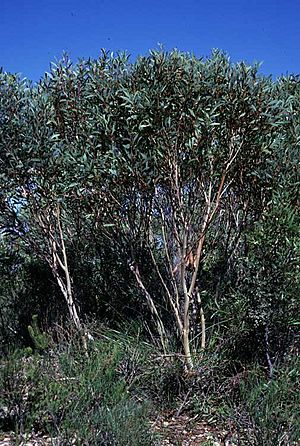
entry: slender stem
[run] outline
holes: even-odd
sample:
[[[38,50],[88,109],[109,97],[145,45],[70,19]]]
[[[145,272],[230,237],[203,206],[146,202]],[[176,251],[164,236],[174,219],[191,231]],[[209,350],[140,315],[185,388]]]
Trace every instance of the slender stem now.
[[[130,269],[133,273],[139,286],[143,293],[146,298],[147,303],[150,310],[155,320],[160,338],[161,345],[163,349],[164,353],[166,353],[167,349],[167,343],[168,345],[166,332],[162,321],[159,315],[158,311],[154,302],[150,294],[144,285],[137,265],[136,265],[132,263],[130,265]]]
[[[168,297],[168,301],[170,304],[173,310],[179,333],[182,333],[182,323],[179,315],[179,311],[174,301],[165,281],[159,269],[157,262],[151,249],[149,249],[151,257],[157,273],[162,284],[165,290]]]
[[[200,315],[201,333],[201,349],[204,350],[206,346],[206,325],[204,312],[201,300],[200,294],[198,288],[197,291],[197,301],[200,308]]]

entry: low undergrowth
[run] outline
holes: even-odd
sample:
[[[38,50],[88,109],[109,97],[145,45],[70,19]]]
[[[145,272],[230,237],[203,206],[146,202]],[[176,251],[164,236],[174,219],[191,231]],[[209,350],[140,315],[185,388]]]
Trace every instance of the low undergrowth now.
[[[152,432],[151,425],[157,415],[178,417],[184,413],[189,415],[193,423],[205,423],[217,431],[226,432],[233,444],[256,446],[295,446],[300,436],[297,411],[300,404],[298,387],[300,373],[299,362],[295,355],[288,356],[270,379],[262,367],[252,365],[248,369],[235,366],[225,354],[201,353],[195,361],[195,369],[191,372],[186,371],[181,357],[177,355],[161,355],[152,347],[140,339],[139,333],[134,335],[124,332],[93,328],[92,332],[94,339],[88,346],[88,351],[83,350],[80,337],[62,330],[51,337],[47,336],[48,341],[35,347],[34,351],[28,348],[16,350],[2,360],[0,370],[0,386],[2,390],[0,400],[0,431],[14,431],[16,438],[25,438],[33,431],[54,438],[56,445],[126,446],[159,445],[161,440]]]
[[[67,343],[60,343],[42,354],[25,350],[16,350],[1,365],[0,387],[4,390],[1,397],[2,417],[2,430],[14,430],[19,438],[23,438],[33,430],[48,435],[61,445],[137,445],[152,445],[155,441],[149,429],[149,408],[146,401],[140,401],[130,396],[124,376],[120,369],[120,365],[126,362],[126,345],[120,339],[116,342],[113,338],[98,338],[90,345],[88,353],[82,350],[79,339],[74,337]]]
[[[232,420],[238,432],[242,433],[246,432],[252,441],[250,444],[258,446],[270,446],[274,445],[283,446],[299,445],[300,435],[299,409],[300,405],[300,390],[299,386],[300,378],[300,362],[298,358],[294,357],[286,360],[284,364],[275,373],[271,380],[265,376],[260,368],[254,368],[249,372],[247,380],[243,381],[239,388],[239,399],[228,404],[229,409],[228,414]]]

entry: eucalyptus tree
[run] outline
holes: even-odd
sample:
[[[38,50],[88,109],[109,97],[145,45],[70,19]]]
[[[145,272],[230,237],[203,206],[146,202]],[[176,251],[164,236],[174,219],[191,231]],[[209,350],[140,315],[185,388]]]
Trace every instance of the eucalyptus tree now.
[[[257,218],[266,202],[271,183],[270,176],[265,171],[275,138],[279,103],[272,98],[273,84],[271,80],[260,76],[257,67],[250,67],[243,63],[232,65],[223,53],[215,52],[210,59],[203,60],[175,51],[170,53],[154,52],[148,57],[139,59],[120,87],[117,99],[120,116],[119,130],[114,143],[117,162],[116,183],[109,192],[113,202],[112,213],[114,220],[111,235],[126,246],[129,266],[156,322],[162,346],[167,349],[167,337],[166,321],[162,315],[157,297],[149,280],[143,273],[145,261],[151,261],[154,274],[176,327],[188,367],[193,365],[191,324],[202,326],[201,347],[205,348],[205,320],[202,298],[205,294],[201,281],[201,271],[213,258],[216,246],[223,247],[230,256],[239,242],[241,231],[249,219]]]
[[[5,75],[2,79],[2,92],[5,88],[7,104],[3,103],[6,97],[2,94],[2,112],[4,117],[5,123],[1,130],[1,170],[2,174],[1,195],[1,204],[5,219],[4,231],[15,239],[21,239],[30,253],[39,257],[48,263],[66,300],[71,317],[77,328],[81,330],[81,324],[74,300],[65,244],[66,232],[66,225],[64,211],[64,190],[66,185],[63,180],[62,174],[63,170],[57,151],[57,136],[53,128],[49,125],[53,112],[47,96],[40,86],[35,89],[15,79],[15,95],[9,94],[11,77]]]
[[[70,314],[77,328],[82,329],[75,302],[68,256],[68,250],[77,236],[95,241],[105,236],[110,242],[110,247],[124,259],[151,313],[161,346],[167,351],[169,332],[176,330],[188,367],[193,367],[194,340],[201,336],[200,347],[205,348],[205,300],[208,293],[202,274],[220,259],[228,263],[240,245],[241,235],[245,227],[260,217],[269,202],[274,180],[272,162],[278,142],[278,121],[282,106],[275,93],[273,80],[258,75],[258,67],[231,63],[223,53],[215,52],[207,61],[176,51],[169,53],[159,51],[138,59],[135,64],[129,64],[127,55],[111,56],[104,52],[98,60],[81,61],[74,67],[68,58],[51,70],[36,87],[32,87],[10,75],[1,75],[1,127],[0,132],[1,156],[1,205],[15,236],[22,238],[29,248],[48,263],[67,302]]]
[[[14,238],[23,240],[24,246],[34,255],[47,262],[67,303],[70,316],[78,330],[82,331],[82,324],[75,301],[72,274],[70,270],[69,253],[77,239],[94,239],[99,224],[105,222],[105,207],[107,186],[114,177],[113,141],[115,129],[111,111],[115,106],[115,92],[121,80],[126,75],[128,55],[123,54],[115,58],[103,51],[98,60],[79,61],[75,67],[66,55],[57,65],[53,64],[52,68],[37,85],[33,86],[26,81],[5,73],[1,74],[0,116],[2,120],[0,132],[1,168],[1,205],[5,218],[4,231]]]
[[[74,238],[74,219],[71,211],[67,204],[72,198],[73,192],[67,172],[71,167],[68,162],[68,152],[60,134],[61,129],[56,110],[45,87],[47,80],[34,88],[10,75],[3,75],[1,81],[1,109],[3,122],[0,139],[1,149],[1,205],[5,223],[3,231],[16,241],[20,239],[30,254],[37,256],[48,263],[60,289],[66,301],[71,318],[78,330],[82,331],[82,325],[75,302],[71,276],[69,268],[66,243]],[[55,78],[52,74],[52,83]]]

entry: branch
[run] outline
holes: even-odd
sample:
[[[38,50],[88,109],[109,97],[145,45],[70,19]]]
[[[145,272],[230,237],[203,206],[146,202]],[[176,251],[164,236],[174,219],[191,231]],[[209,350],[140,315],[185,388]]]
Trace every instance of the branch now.
[[[179,313],[179,310],[173,299],[165,281],[160,271],[157,263],[153,253],[150,247],[149,248],[150,254],[157,273],[164,288],[168,297],[169,302],[173,310],[177,324],[180,335],[181,335],[182,331],[182,324]]]
[[[138,266],[133,263],[129,264],[130,269],[133,273],[137,281],[138,285],[142,291],[145,296],[150,310],[156,321],[157,326],[160,337],[161,346],[162,346],[164,351],[165,353],[167,349],[166,346],[167,342],[167,338],[164,326],[162,321],[160,317],[155,304],[150,294],[145,287],[142,281],[138,267]]]

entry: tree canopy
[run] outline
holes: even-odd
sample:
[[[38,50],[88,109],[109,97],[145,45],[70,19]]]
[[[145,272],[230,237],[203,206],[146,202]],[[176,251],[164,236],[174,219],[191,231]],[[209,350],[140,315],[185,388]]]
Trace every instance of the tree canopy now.
[[[262,338],[271,337],[274,353],[265,348],[271,370],[276,346],[293,327],[299,271],[297,265],[299,253],[299,172],[297,168],[300,132],[299,115],[300,80],[293,76],[276,80],[259,75],[259,67],[230,61],[224,53],[216,51],[206,60],[174,50],[170,52],[155,51],[131,64],[126,54],[110,55],[104,51],[98,60],[80,60],[76,65],[66,56],[35,85],[12,74],[0,72],[0,170],[1,250],[5,253],[38,262],[51,272],[57,288],[63,295],[70,315],[78,330],[84,332],[84,322],[89,315],[97,313],[103,302],[107,308],[144,320],[153,339],[166,351],[174,347],[185,354],[187,366],[193,368],[193,359],[199,348],[206,349],[208,329],[226,314],[237,322],[242,313],[248,331],[260,329]],[[283,334],[278,337],[275,333],[279,326]],[[90,284],[84,282],[88,273]]]

